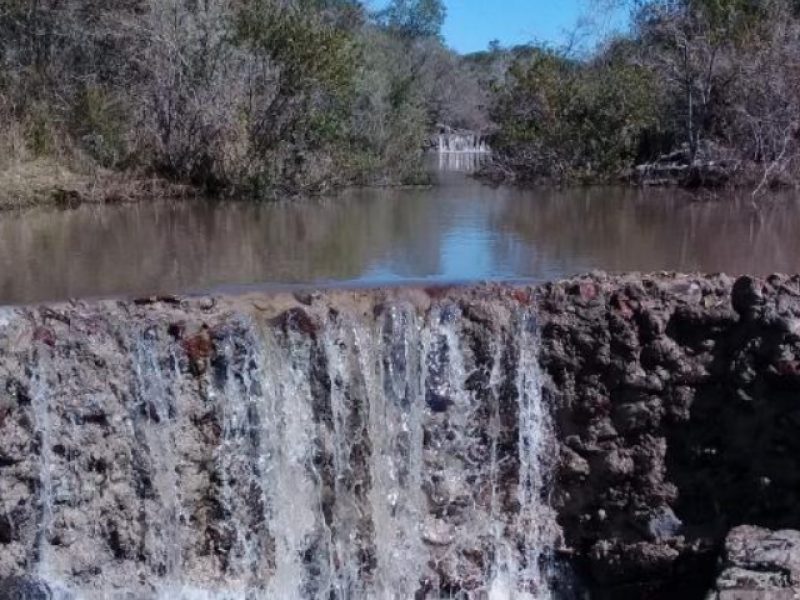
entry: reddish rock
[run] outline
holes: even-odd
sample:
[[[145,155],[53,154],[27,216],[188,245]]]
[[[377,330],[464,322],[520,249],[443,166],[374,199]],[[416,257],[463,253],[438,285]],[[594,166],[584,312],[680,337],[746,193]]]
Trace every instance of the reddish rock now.
[[[53,330],[43,326],[37,326],[33,333],[33,338],[34,342],[42,343],[53,348],[56,344],[56,338],[55,334]]]
[[[182,341],[182,346],[190,362],[190,365],[194,373],[198,375],[204,373],[208,367],[208,362],[213,355],[215,350],[214,343],[207,328],[203,327],[200,332]]]

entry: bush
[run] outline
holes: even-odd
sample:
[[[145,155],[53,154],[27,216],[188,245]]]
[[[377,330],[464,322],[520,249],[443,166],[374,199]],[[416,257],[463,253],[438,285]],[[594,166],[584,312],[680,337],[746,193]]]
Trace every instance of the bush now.
[[[652,127],[657,113],[657,100],[653,93],[654,83],[646,70],[613,58],[608,60],[599,59],[586,63],[570,59],[552,50],[540,49],[531,56],[520,58],[510,66],[507,83],[498,94],[493,110],[493,117],[501,129],[494,142],[500,157],[527,179],[550,178],[560,180],[614,175],[630,163],[638,153],[643,132]]]
[[[83,163],[88,157],[95,166],[151,172],[178,182],[189,182],[208,191],[270,197],[276,194],[323,191],[347,183],[394,183],[419,180],[426,136],[440,116],[464,121],[478,119],[460,61],[437,38],[444,10],[439,0],[392,2],[392,19],[371,18],[361,0],[207,0],[198,3],[181,0],[69,0],[36,3],[8,0],[0,11],[0,90],[6,114],[23,128],[33,155],[72,154]]]
[[[78,94],[71,118],[71,129],[82,148],[103,167],[117,167],[125,160],[128,151],[125,137],[128,126],[125,113],[120,101],[113,97],[101,87],[94,85],[88,85]]]

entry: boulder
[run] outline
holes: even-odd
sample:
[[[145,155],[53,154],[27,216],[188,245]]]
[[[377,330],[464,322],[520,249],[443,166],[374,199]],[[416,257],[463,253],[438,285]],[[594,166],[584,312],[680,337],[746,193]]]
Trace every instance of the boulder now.
[[[709,596],[709,600],[787,600],[800,598],[800,531],[790,530],[773,531],[751,526],[740,526],[731,531],[726,541],[722,564],[722,570],[717,580],[715,588]]]

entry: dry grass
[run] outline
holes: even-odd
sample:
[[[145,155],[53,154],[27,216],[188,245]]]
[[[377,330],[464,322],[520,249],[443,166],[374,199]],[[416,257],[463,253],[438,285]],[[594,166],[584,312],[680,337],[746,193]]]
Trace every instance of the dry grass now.
[[[8,163],[0,168],[0,210],[17,209],[45,205],[53,205],[68,208],[87,203],[120,203],[144,201],[163,198],[192,197],[196,193],[193,188],[168,182],[158,178],[147,177],[140,174],[114,172],[97,168],[89,172],[81,172],[51,159],[35,159]]]
[[[62,189],[77,189],[86,186],[85,178],[57,164],[53,160],[40,159],[31,161],[13,162],[5,165],[0,171],[0,208],[19,208],[46,203],[55,202],[56,191]]]
[[[160,178],[148,176],[140,172],[113,171],[101,168],[71,144],[67,137],[54,128],[46,132],[50,140],[48,151],[45,156],[37,156],[30,148],[30,136],[26,134],[26,124],[12,119],[3,110],[2,96],[0,96],[0,211],[46,205],[69,208],[85,203],[120,203],[144,201],[162,198],[193,197],[197,192],[189,186],[172,183]]]

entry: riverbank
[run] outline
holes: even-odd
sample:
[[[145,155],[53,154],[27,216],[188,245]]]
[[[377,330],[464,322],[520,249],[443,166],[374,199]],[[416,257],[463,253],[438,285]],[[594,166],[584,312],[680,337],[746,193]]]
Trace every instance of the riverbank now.
[[[196,186],[171,181],[165,178],[141,173],[111,170],[98,167],[75,166],[55,159],[36,159],[7,163],[0,167],[0,211],[27,209],[38,207],[76,208],[84,204],[122,204],[163,199],[213,199],[217,200],[256,199],[248,190],[236,194],[222,191],[212,194]],[[712,198],[727,194],[766,192],[791,188],[788,181],[758,189],[757,173],[751,165],[748,178],[742,176],[746,169],[736,166],[737,180],[730,179],[731,174],[722,174],[720,165],[713,163],[692,174],[691,168],[677,163],[656,163],[640,166],[626,173],[613,176],[599,176],[592,174],[566,180],[547,178],[529,178],[497,161],[489,160],[474,173],[474,178],[481,183],[495,187],[506,185],[511,187],[539,189],[544,191],[586,187],[671,189],[686,193],[687,197]],[[437,187],[429,170],[421,170],[406,182],[377,181],[370,184],[354,182],[350,185],[342,183],[304,189],[279,187],[268,193],[263,190],[259,199],[283,200],[322,197],[359,189],[390,190],[411,190]]]
[[[0,211],[15,210],[49,206],[61,208],[75,208],[84,204],[116,204],[131,203],[156,199],[197,198],[202,195],[190,186],[173,183],[160,178],[95,168],[89,169],[79,169],[57,161],[44,159],[13,162],[0,167]]]
[[[432,187],[432,176],[424,169],[410,175],[402,181],[378,180],[369,183],[354,181],[349,184],[342,182],[333,182],[307,188],[277,186],[269,191],[263,189],[257,197],[251,189],[206,191],[200,186],[172,181],[166,178],[142,173],[105,169],[95,166],[78,168],[51,158],[13,162],[0,166],[0,212],[45,207],[73,209],[82,205],[123,204],[163,200],[200,199],[229,201],[242,200],[256,202],[301,199],[330,196],[351,189],[386,189],[403,190],[426,189]]]
[[[722,157],[690,160],[683,150],[661,156],[652,162],[637,164],[623,170],[607,173],[599,173],[590,169],[573,171],[562,176],[540,175],[533,165],[496,157],[485,164],[476,174],[476,179],[492,185],[516,185],[522,187],[606,186],[615,185],[643,188],[677,189],[704,197],[720,193],[749,193],[754,198],[779,191],[798,189],[797,175],[785,172],[779,165],[761,165],[751,161],[745,161]]]
[[[0,311],[0,479],[5,493],[0,505],[0,589],[65,589],[81,600],[127,592],[152,597],[188,597],[204,589],[210,597],[299,597],[307,590],[348,589],[356,597],[372,597],[385,588],[422,598],[541,592],[549,584],[557,598],[676,598],[788,598],[800,591],[798,397],[800,383],[800,277],[775,276],[764,279],[669,274],[609,276],[601,273],[550,284],[382,289],[71,303]]]

